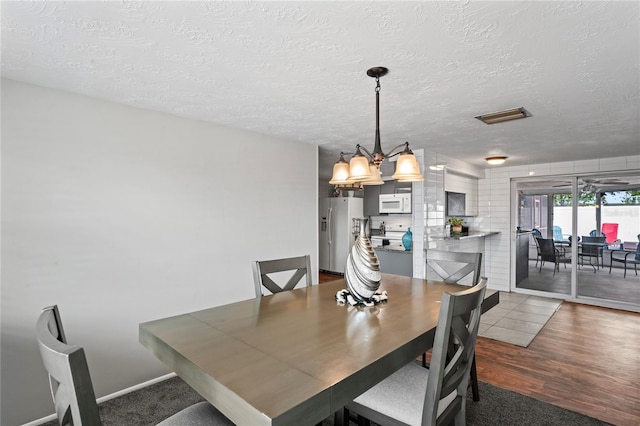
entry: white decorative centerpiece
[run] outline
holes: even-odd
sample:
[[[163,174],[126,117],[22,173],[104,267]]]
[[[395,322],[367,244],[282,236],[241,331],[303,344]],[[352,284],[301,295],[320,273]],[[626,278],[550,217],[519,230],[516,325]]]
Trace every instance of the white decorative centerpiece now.
[[[381,276],[379,268],[379,261],[369,239],[366,234],[366,226],[369,219],[361,219],[359,233],[352,247],[347,259],[345,271],[345,279],[350,295],[357,303],[372,304],[381,300],[386,300],[386,293],[382,295],[376,293],[380,285]]]

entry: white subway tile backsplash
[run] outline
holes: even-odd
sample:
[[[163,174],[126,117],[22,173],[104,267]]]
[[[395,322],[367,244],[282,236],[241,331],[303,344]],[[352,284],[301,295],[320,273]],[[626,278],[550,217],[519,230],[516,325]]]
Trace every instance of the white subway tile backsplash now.
[[[599,171],[607,171],[624,170],[627,165],[627,161],[625,157],[619,157],[617,158],[605,158],[599,160]]]
[[[528,164],[523,166],[518,166],[510,167],[509,170],[510,177],[524,177],[529,176],[529,168]]]
[[[538,164],[536,165],[532,165],[530,166],[530,170],[532,173],[533,171],[535,176],[545,175],[549,175],[550,173],[550,165],[548,164]]]
[[[627,163],[626,168],[629,169],[636,169],[640,170],[640,155],[636,155],[638,156],[632,156],[626,157]]]
[[[566,174],[573,173],[574,169],[574,163],[576,162],[558,162],[556,163],[551,163],[549,169],[550,167],[550,173],[555,174]]]
[[[599,160],[582,160],[574,162],[574,173],[581,173],[597,171],[599,167]]]

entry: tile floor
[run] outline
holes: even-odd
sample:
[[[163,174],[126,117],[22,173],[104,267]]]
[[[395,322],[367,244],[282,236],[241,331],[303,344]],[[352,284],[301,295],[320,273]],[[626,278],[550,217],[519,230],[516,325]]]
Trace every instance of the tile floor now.
[[[481,322],[478,335],[484,337],[509,343],[524,347],[527,347],[546,323],[562,304],[561,300],[514,293],[501,292],[499,304],[481,316]]]

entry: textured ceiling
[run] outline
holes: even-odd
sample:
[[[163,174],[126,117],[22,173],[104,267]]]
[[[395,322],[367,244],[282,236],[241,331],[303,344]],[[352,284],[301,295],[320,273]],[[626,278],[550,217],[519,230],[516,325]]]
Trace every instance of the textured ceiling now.
[[[484,157],[495,154],[508,155],[507,165],[576,160],[640,154],[640,3],[633,1],[613,2],[211,2],[2,2],[0,6],[2,25],[2,73],[4,77],[131,105],[236,127],[321,146],[321,176],[328,176],[340,150],[351,151],[357,142],[372,149],[375,124],[375,81],[365,73],[372,66],[387,66],[391,72],[381,79],[381,137],[384,150],[408,140],[412,147],[453,156],[485,168]],[[522,106],[532,113],[531,118],[487,126],[472,117],[480,114]]]

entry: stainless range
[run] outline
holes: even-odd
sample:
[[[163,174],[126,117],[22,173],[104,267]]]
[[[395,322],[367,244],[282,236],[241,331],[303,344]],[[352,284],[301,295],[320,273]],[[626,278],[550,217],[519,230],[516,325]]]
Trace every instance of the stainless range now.
[[[370,237],[373,248],[382,247],[389,249],[404,251],[405,249],[402,243],[402,237],[407,231],[408,227],[401,225],[387,225],[384,236],[374,236]]]

